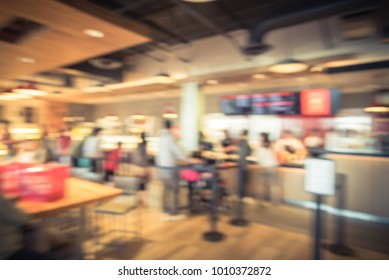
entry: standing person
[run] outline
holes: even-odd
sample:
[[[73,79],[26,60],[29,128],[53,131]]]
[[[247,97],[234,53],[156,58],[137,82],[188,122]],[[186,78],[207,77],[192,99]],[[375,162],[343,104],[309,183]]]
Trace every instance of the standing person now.
[[[258,163],[260,167],[260,180],[262,184],[265,188],[265,200],[272,200],[278,202],[280,196],[275,194],[275,187],[277,187],[277,168],[278,164],[276,156],[276,152],[274,151],[273,146],[269,138],[268,133],[260,133],[260,145],[257,152],[257,157]]]
[[[171,131],[172,125],[170,120],[164,120],[164,129],[162,129],[159,135],[158,148],[158,152],[156,156],[156,164],[159,171],[159,175],[162,181],[164,186],[163,197],[163,210],[166,215],[163,219],[168,220],[183,218],[183,215],[177,215],[178,199],[178,189],[177,174],[175,168],[178,161],[185,161],[186,157],[185,156],[178,146]]]
[[[150,175],[149,168],[148,170],[149,163],[147,151],[147,147],[146,134],[145,132],[142,132],[140,136],[141,140],[137,147],[135,155],[136,155],[135,159],[135,163],[143,169],[142,173],[140,177],[139,192],[140,190],[140,201],[143,205],[147,206],[146,197],[147,197],[146,188],[149,181]]]
[[[121,151],[122,143],[118,141],[117,146],[117,147],[108,152],[106,158],[104,162],[104,172],[105,170],[104,180],[105,182],[109,182],[111,181],[120,162],[121,155]]]
[[[61,130],[60,133],[60,135],[57,142],[57,150],[58,162],[63,163],[70,164],[70,155],[71,139],[69,130]]]
[[[52,147],[50,147],[49,135],[48,131],[47,126],[43,126],[42,131],[41,139],[40,144],[41,142],[41,148],[45,153],[45,157],[44,161],[47,162],[54,160],[53,152]]]
[[[239,201],[237,206],[237,210],[236,217],[230,222],[234,225],[239,226],[244,226],[248,223],[244,218],[244,206],[243,199],[246,193],[246,188],[248,173],[248,162],[247,158],[251,153],[251,149],[248,142],[248,130],[243,130],[241,134],[237,144],[238,162],[238,191]]]
[[[91,162],[91,171],[95,173],[97,173],[98,169],[98,159],[102,157],[101,144],[101,139],[100,134],[102,130],[101,128],[94,128],[91,135],[88,136],[82,146],[82,151],[83,157],[84,157],[88,158]]]
[[[7,158],[11,158],[16,155],[16,151],[14,147],[14,140],[13,142],[12,136],[9,130],[10,123],[7,121],[5,121],[4,124],[4,133],[3,133],[1,141],[6,145],[8,154]]]
[[[222,141],[221,142],[222,149],[224,153],[229,154],[231,153],[231,148],[233,145],[233,140],[230,136],[228,130],[224,130],[224,137]]]
[[[238,167],[240,171],[240,175],[239,177],[241,178],[240,182],[244,188],[241,189],[245,189],[247,180],[248,166],[248,162],[247,158],[251,153],[251,149],[248,142],[248,130],[243,130],[241,134],[240,138],[238,141],[237,148],[238,158]]]

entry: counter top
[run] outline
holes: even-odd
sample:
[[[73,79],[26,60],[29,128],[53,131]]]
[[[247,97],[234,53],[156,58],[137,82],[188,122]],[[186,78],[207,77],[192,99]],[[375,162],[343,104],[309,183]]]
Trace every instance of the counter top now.
[[[356,152],[352,152],[334,151],[325,151],[325,154],[332,154],[349,155],[362,156],[379,157],[389,157],[389,153],[383,153],[385,152],[380,153],[376,153]]]

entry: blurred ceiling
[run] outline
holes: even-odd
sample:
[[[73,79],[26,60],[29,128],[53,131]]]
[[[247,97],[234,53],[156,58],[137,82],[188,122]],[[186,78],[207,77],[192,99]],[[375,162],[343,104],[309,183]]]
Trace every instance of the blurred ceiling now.
[[[15,17],[30,20],[44,26],[33,36],[28,36],[19,45],[0,41],[0,62],[5,66],[0,69],[0,76],[12,85],[10,79],[22,81],[32,81],[49,91],[64,93],[49,95],[47,99],[69,102],[98,103],[117,100],[130,96],[143,96],[165,97],[164,92],[176,92],[182,82],[193,81],[204,83],[210,79],[218,79],[219,85],[205,85],[209,93],[265,88],[270,89],[301,85],[354,86],[373,83],[382,85],[387,76],[387,64],[367,69],[359,69],[357,81],[353,79],[356,69],[331,70],[333,74],[305,72],[297,75],[280,76],[267,73],[266,66],[274,59],[287,55],[276,48],[261,56],[250,57],[243,50],[248,43],[250,35],[258,29],[268,31],[270,36],[278,29],[284,30],[277,42],[291,56],[293,47],[283,36],[303,38],[306,31],[298,28],[292,33],[288,27],[304,23],[300,21],[291,22],[291,17],[312,11],[318,15],[316,23],[320,36],[312,40],[323,41],[324,50],[303,60],[311,66],[324,64],[331,61],[353,60],[352,64],[364,64],[371,61],[378,62],[389,59],[388,36],[388,19],[385,13],[389,1],[379,0],[297,0],[293,1],[265,0],[218,0],[205,3],[195,3],[179,0],[37,0],[32,7],[28,0],[2,0],[0,4],[0,25]],[[184,76],[171,84],[151,83],[146,76],[170,70],[173,59]],[[216,45],[218,60],[231,61],[230,65],[216,67],[211,59],[207,64],[205,55]],[[82,33],[88,28],[105,33],[105,38],[93,38]],[[355,53],[351,47],[355,42],[368,45],[361,53]],[[304,38],[299,49],[302,57],[310,51],[304,51],[305,45],[312,45],[309,38]],[[232,50],[237,54],[243,65],[238,69],[236,60],[231,59]],[[253,75],[259,73],[265,74],[267,79],[254,79]],[[33,58],[37,63],[22,62],[21,58]],[[331,28],[339,33],[338,40],[329,32]],[[337,49],[335,40],[342,41],[343,49]],[[244,37],[235,36],[233,32],[244,32]],[[326,19],[336,17],[331,23]],[[211,40],[221,37],[224,41]],[[333,12],[339,7],[339,13]]]
[[[28,75],[57,68],[57,67],[81,61],[149,41],[148,34],[149,30],[141,24],[125,18],[118,19],[114,17],[108,17],[102,19],[93,15],[93,11],[86,13],[57,1],[49,0],[36,0],[32,2],[28,0],[1,0],[0,5],[0,24],[2,25],[1,38],[14,37],[19,37],[12,42],[0,40],[0,79],[16,78],[22,75]],[[89,29],[97,29],[103,33],[104,38],[91,37],[83,32]],[[39,26],[31,31],[31,25]]]

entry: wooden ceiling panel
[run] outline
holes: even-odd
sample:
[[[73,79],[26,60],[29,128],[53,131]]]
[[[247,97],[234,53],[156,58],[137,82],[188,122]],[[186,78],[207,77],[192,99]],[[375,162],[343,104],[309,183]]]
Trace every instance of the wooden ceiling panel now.
[[[0,5],[0,22],[15,17],[27,19],[45,25],[45,29],[32,35],[25,40],[18,44],[11,44],[0,41],[0,78],[11,79],[23,75],[30,75],[34,73],[53,69],[65,65],[71,64],[142,43],[148,42],[149,38],[145,35],[148,30],[136,23],[126,21],[120,25],[110,22],[107,18],[103,19],[76,9],[54,0],[37,0],[33,1],[25,0],[1,0]],[[95,29],[101,31],[105,34],[104,38],[92,38],[82,32],[86,29]],[[17,61],[21,56],[35,59],[36,63],[30,64]],[[132,27],[138,31],[135,32],[122,26]]]

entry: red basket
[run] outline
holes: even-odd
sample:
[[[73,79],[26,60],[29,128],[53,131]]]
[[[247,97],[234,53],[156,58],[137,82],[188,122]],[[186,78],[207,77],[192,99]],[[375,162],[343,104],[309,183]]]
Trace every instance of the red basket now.
[[[0,165],[0,193],[6,196],[19,196],[21,191],[21,180],[20,182],[21,174],[22,170],[26,168],[30,167],[34,164],[28,164],[12,162],[13,163],[8,163]]]
[[[23,200],[47,202],[54,201],[63,197],[64,195],[65,181],[70,175],[70,167],[67,165],[51,164],[46,165],[38,165],[30,168],[24,169],[22,173],[21,172],[22,198]]]

